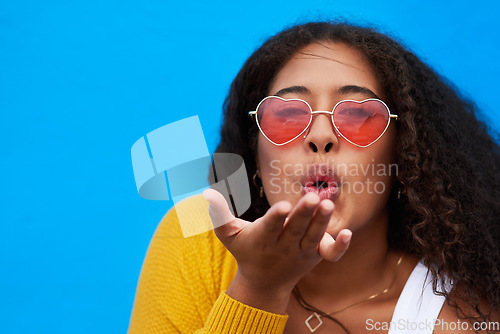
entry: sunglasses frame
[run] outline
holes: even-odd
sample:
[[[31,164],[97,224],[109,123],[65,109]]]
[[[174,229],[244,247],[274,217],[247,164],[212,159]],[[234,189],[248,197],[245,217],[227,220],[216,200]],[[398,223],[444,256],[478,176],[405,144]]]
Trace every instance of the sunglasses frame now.
[[[379,140],[385,133],[389,127],[391,118],[398,120],[399,116],[395,114],[391,114],[390,110],[386,104],[381,99],[371,98],[360,101],[352,100],[342,100],[335,104],[332,111],[313,111],[311,107],[307,101],[300,99],[285,99],[281,97],[277,96],[267,96],[258,104],[255,111],[249,111],[248,115],[252,117],[257,116],[257,113],[261,104],[268,99],[277,98],[283,101],[299,101],[304,103],[308,106],[310,113],[310,117],[309,121],[307,125],[298,135],[284,143],[279,144],[272,141],[263,131],[259,124],[258,117],[255,117],[256,122],[259,129],[262,135],[269,141],[273,144],[277,146],[282,146],[287,144],[293,141],[299,137],[309,128],[311,124],[313,119],[313,115],[318,114],[330,114],[331,121],[336,133],[337,133],[343,138],[350,143],[358,147],[363,148],[369,147]],[[377,101],[383,104],[386,109],[389,116],[386,127],[380,135],[373,141],[367,145],[360,145],[353,142],[344,136],[338,129],[333,118],[334,113],[337,106],[344,102],[355,102],[361,104],[368,101]]]

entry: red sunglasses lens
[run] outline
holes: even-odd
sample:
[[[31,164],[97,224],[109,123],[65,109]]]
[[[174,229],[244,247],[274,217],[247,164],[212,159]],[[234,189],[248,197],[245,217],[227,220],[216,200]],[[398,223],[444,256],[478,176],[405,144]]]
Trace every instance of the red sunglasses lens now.
[[[333,121],[339,132],[348,140],[360,146],[368,146],[377,140],[385,131],[389,122],[389,112],[386,106],[381,102],[377,100],[368,100],[363,102],[347,101],[343,101],[337,106],[333,115]]]
[[[262,101],[258,107],[257,112],[257,120],[262,132],[270,140],[278,145],[286,143],[292,140],[302,133],[307,127],[310,121],[311,117],[309,106],[302,101],[294,100],[285,100],[275,97],[271,97]]]

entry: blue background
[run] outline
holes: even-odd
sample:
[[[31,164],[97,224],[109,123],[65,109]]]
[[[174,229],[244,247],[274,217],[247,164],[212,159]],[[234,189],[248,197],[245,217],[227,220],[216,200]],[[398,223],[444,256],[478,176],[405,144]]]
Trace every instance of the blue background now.
[[[143,200],[138,194],[133,177],[130,154],[132,144],[147,133],[168,123],[198,114],[211,152],[217,143],[222,103],[232,79],[251,52],[270,35],[295,22],[320,18],[345,17],[359,23],[371,22],[399,38],[439,72],[447,77],[483,109],[492,128],[500,129],[500,118],[497,104],[500,51],[498,45],[498,9],[493,2],[425,1],[295,1],[279,2],[261,1],[243,2],[201,1],[187,2],[143,1],[4,1],[0,1],[0,225],[0,333],[125,333],[127,327],[142,262],[156,225],[172,203]],[[167,143],[182,146],[183,142]]]

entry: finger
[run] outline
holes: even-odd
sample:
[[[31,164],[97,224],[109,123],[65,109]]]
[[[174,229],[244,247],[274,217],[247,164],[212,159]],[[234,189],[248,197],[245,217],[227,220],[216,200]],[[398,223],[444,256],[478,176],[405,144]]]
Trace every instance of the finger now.
[[[232,236],[239,231],[245,225],[243,220],[235,218],[231,212],[227,203],[223,195],[217,191],[213,189],[208,189],[202,192],[204,197],[209,203],[209,214],[217,236],[220,238],[226,238]]]
[[[292,209],[292,205],[286,201],[280,201],[272,206],[266,213],[264,216],[258,219],[252,224],[251,228],[259,235],[262,242],[271,243],[269,242],[275,243],[283,229],[284,224],[287,217]]]
[[[326,200],[321,201],[318,206],[310,224],[305,233],[300,243],[300,247],[302,251],[307,252],[317,252],[318,245],[324,236],[327,226],[329,222],[335,206],[333,202],[328,199],[324,199]]]
[[[324,233],[319,246],[319,254],[325,259],[333,262],[337,261],[341,258],[348,248],[351,240],[352,234],[350,230],[345,229],[340,231],[338,235],[336,240],[328,233]]]
[[[320,201],[319,195],[312,193],[308,193],[301,198],[294,209],[289,216],[285,227],[280,236],[280,242],[285,243],[298,244],[304,235],[313,217],[314,212]]]

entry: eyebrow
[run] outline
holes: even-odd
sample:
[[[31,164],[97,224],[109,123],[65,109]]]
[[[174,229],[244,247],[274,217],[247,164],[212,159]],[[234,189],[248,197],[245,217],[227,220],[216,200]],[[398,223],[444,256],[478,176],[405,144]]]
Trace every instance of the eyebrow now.
[[[354,85],[346,85],[348,86],[343,86],[338,90],[339,94],[359,93],[365,94],[377,99],[380,99],[373,91],[365,87],[358,86]]]
[[[280,97],[283,95],[296,93],[303,94],[310,94],[310,91],[304,86],[293,86],[285,88],[284,88],[275,93],[274,96],[278,96]]]
[[[347,85],[339,88],[338,91],[339,94],[344,95],[355,93],[359,93],[367,95],[374,98],[380,99],[373,91],[365,87],[358,86],[354,85]],[[304,86],[292,86],[290,87],[284,88],[275,93],[274,96],[283,96],[283,95],[296,93],[301,94],[311,94],[310,90]]]

